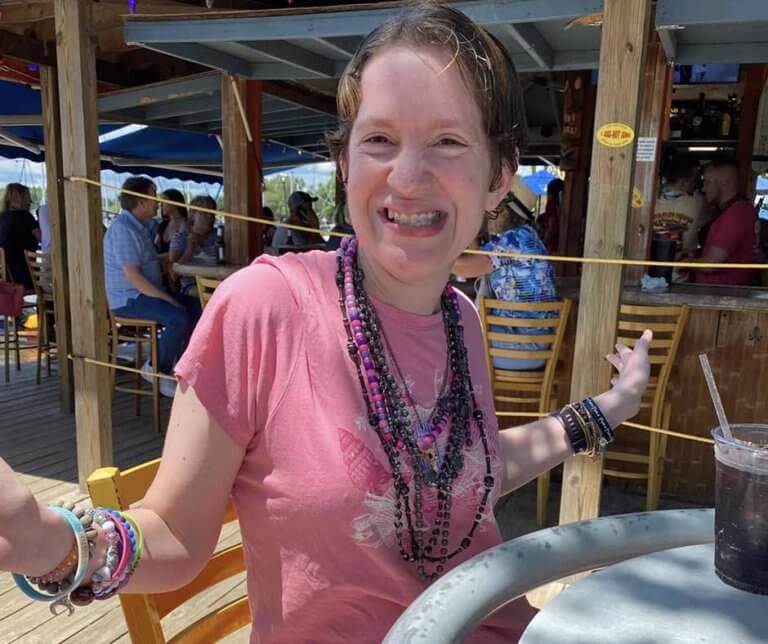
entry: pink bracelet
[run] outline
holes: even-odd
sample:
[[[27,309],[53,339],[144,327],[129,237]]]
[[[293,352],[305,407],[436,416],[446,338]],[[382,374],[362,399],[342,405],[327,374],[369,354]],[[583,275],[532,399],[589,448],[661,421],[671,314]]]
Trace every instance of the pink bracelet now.
[[[95,598],[99,599],[108,593],[117,586],[131,559],[131,545],[130,540],[120,519],[111,512],[100,507],[97,511],[108,518],[114,524],[122,543],[121,558],[116,568],[113,572],[107,588],[98,593],[95,593]]]

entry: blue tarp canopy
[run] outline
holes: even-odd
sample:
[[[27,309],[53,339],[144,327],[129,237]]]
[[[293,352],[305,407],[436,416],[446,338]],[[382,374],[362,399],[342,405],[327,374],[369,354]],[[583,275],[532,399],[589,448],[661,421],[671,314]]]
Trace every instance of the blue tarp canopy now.
[[[102,169],[195,181],[221,182],[222,151],[216,135],[155,127],[147,127],[126,135],[103,142],[100,146],[101,155],[112,159],[102,159]],[[0,117],[36,117],[42,114],[40,90],[18,83],[0,80]],[[9,125],[0,127],[0,156],[8,158],[23,158],[39,162],[44,160],[44,153],[9,144],[2,137],[3,132],[32,146],[43,146],[43,128],[39,125]],[[262,163],[275,168],[265,170],[265,175],[306,162],[310,156],[293,148],[265,140],[262,144]],[[99,128],[100,136],[125,126],[122,123],[103,124]],[[183,167],[174,168],[173,165],[197,168],[194,172],[185,171]]]
[[[522,182],[537,196],[541,196],[546,193],[548,184],[558,177],[546,170],[541,170],[530,175],[521,177]]]

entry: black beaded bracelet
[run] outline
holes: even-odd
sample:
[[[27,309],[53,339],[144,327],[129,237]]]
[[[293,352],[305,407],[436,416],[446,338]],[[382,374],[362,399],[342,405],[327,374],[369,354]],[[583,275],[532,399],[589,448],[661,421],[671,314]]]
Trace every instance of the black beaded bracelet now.
[[[606,441],[611,443],[614,439],[614,434],[611,427],[602,411],[592,398],[586,398],[583,402],[583,404],[597,425]]]

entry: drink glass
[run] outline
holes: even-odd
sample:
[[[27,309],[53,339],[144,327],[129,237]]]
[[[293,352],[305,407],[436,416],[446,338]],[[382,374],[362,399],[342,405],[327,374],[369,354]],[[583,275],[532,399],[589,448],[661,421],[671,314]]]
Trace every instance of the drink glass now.
[[[716,474],[715,527],[715,573],[727,584],[746,591],[761,594],[768,594],[768,425],[754,424],[730,425],[734,440],[725,437],[720,426],[711,432],[715,442]]]

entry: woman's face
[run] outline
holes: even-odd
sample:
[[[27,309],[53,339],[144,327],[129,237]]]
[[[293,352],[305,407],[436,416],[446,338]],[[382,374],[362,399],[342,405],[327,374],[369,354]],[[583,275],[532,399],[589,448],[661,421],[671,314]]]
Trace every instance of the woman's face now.
[[[203,236],[207,236],[211,231],[213,227],[213,216],[207,213],[194,210],[190,210],[190,215],[192,222],[192,231],[197,234]]]
[[[364,69],[361,81],[362,98],[358,114],[352,128],[347,152],[341,163],[347,182],[348,204],[351,222],[367,261],[400,281],[410,283],[446,277],[454,260],[467,248],[477,233],[485,211],[494,209],[509,188],[513,174],[506,168],[497,190],[489,191],[492,175],[489,144],[478,105],[463,81],[460,71],[447,54],[437,50],[393,47],[376,54]]]

